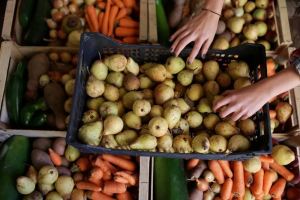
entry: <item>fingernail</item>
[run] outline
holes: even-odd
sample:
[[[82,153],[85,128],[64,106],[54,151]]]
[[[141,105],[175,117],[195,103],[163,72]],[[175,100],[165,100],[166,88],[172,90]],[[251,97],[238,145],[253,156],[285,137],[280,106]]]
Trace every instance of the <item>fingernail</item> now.
[[[192,62],[188,61],[188,65],[191,65],[191,63]]]
[[[171,54],[173,51],[173,49],[171,47],[170,50]]]
[[[204,60],[206,56],[206,54],[203,54],[202,57]]]
[[[177,55],[174,53],[173,54],[173,55],[176,59]]]
[[[169,39],[169,42],[173,41],[172,40],[171,36]]]

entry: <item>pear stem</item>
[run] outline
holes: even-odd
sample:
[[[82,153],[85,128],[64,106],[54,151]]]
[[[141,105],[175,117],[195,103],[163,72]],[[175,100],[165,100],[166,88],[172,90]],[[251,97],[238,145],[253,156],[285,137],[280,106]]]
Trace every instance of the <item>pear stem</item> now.
[[[98,52],[98,53],[100,60],[101,62],[102,60],[100,52]]]

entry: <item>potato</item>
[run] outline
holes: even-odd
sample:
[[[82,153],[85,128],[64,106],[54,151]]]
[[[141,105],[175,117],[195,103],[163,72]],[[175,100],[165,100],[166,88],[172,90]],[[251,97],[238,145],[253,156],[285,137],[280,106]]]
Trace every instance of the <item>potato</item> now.
[[[23,200],[43,200],[43,197],[41,193],[37,191],[33,191],[33,192],[25,196],[24,196]]]
[[[70,164],[68,160],[63,156],[61,156],[62,160],[62,162],[61,166],[65,166],[65,167],[69,168]]]
[[[67,81],[65,85],[65,89],[66,93],[70,96],[73,96],[75,87],[75,79],[73,79],[69,80],[68,83]]]
[[[65,138],[58,138],[54,141],[53,146],[53,150],[57,153],[62,156],[62,154],[63,156],[65,151],[66,145],[66,143]]]
[[[53,140],[46,138],[40,138],[36,139],[33,143],[33,149],[38,149],[43,151],[48,152],[48,149],[52,147],[53,143]]]
[[[71,172],[67,167],[63,166],[56,166],[56,168],[58,172],[59,176],[64,175],[70,176],[73,174]]]
[[[32,163],[35,168],[35,169],[40,170],[43,166],[48,165],[53,166],[53,164],[51,160],[49,155],[45,152],[39,149],[33,149],[33,151],[31,153],[31,157]]]

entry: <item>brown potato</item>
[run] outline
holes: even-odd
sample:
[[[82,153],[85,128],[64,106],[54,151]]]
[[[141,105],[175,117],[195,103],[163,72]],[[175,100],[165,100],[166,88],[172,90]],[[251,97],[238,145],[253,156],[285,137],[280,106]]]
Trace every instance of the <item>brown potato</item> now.
[[[33,143],[33,149],[38,149],[43,151],[48,152],[48,149],[52,147],[53,143],[53,140],[46,138],[40,138],[36,139]]]
[[[65,166],[65,167],[69,168],[70,164],[68,160],[63,156],[61,156],[62,160],[62,162],[61,166]]]
[[[41,150],[37,149],[33,149],[33,151],[31,153],[31,157],[32,163],[36,170],[40,170],[43,166],[48,165],[53,166],[53,164],[51,160],[49,155],[45,152]]]
[[[59,176],[64,175],[70,176],[71,178],[72,173],[71,172],[67,167],[63,166],[56,166],[56,168],[58,172]]]
[[[57,153],[62,156],[62,154],[63,156],[65,151],[66,145],[66,143],[65,138],[58,138],[54,141],[53,146],[53,150]]]

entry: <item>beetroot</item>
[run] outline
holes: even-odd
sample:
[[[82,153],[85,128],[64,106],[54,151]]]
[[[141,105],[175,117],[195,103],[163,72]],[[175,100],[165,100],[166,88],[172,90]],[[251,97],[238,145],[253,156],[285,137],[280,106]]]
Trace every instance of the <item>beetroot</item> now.
[[[294,178],[290,181],[289,182],[293,184],[298,184],[300,180],[300,175],[298,171],[294,169],[290,171],[294,174]]]
[[[294,161],[292,161],[289,165],[288,163],[287,167],[291,168],[295,168],[298,167],[299,163],[298,157],[296,156]]]
[[[290,188],[288,188],[286,194],[286,198],[289,200],[300,200],[300,190],[298,188],[292,187]]]

